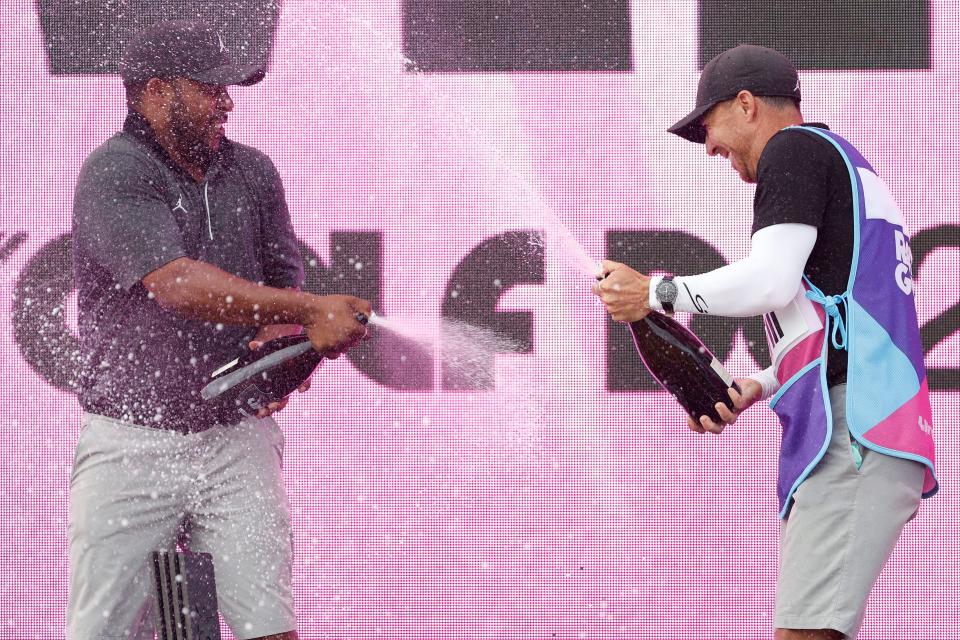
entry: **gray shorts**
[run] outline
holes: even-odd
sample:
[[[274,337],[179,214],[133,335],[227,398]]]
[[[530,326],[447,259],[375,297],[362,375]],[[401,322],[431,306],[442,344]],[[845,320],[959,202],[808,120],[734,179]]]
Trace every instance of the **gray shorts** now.
[[[92,640],[104,638],[153,639],[155,598],[148,561],[151,551],[172,548],[184,521],[190,522],[190,548],[194,551],[212,553],[220,612],[238,640],[295,630],[292,594],[292,545],[289,507],[281,474],[283,435],[273,419],[247,419],[239,424],[187,435],[128,424],[101,416],[85,414],[79,438],[70,485],[69,539],[70,589],[67,616],[67,640]]]
[[[916,513],[920,504],[925,468],[918,462],[896,458],[865,449],[861,449],[862,463],[858,470],[851,447],[851,438],[845,416],[846,385],[839,385],[830,389],[834,425],[832,438],[824,458],[794,494],[795,502],[781,530],[781,557],[774,626],[789,629],[835,629],[854,639],[861,625],[870,591],[897,542],[904,526]]]

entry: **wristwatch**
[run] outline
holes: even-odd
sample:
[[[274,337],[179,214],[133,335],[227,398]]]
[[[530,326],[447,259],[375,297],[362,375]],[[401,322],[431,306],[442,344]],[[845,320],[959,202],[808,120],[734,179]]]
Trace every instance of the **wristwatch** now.
[[[673,282],[674,275],[665,275],[655,288],[655,295],[666,313],[671,314],[674,312],[674,304],[678,296],[678,288],[675,282]]]

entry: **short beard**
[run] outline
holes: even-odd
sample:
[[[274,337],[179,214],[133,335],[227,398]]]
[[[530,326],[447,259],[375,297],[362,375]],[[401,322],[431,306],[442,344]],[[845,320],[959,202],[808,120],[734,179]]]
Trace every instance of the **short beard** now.
[[[171,114],[170,129],[172,139],[178,153],[191,164],[204,168],[208,167],[217,152],[209,146],[208,137],[208,131],[198,136],[195,125],[184,116],[183,102],[179,87],[175,87],[177,103]]]

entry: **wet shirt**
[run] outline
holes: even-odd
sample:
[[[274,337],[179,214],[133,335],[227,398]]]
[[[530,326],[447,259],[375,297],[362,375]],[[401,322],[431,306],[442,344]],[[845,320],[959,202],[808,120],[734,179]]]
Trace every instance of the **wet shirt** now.
[[[852,263],[853,231],[852,193],[849,173],[841,156],[830,143],[819,136],[796,129],[786,129],[777,133],[769,140],[760,157],[754,204],[753,233],[768,226],[786,223],[802,223],[818,228],[817,239],[803,271],[816,286],[828,295],[842,294],[846,289]],[[846,381],[847,364],[846,353],[831,348],[828,354],[827,381],[832,386]],[[824,124],[807,124],[825,129]]]
[[[201,183],[174,164],[156,140],[146,120],[130,112],[121,131],[91,153],[83,165],[76,187],[73,216],[74,277],[78,293],[78,327],[82,356],[80,402],[84,410],[146,426],[197,432],[220,422],[215,406],[203,404],[198,393],[215,369],[235,357],[257,331],[253,328],[190,319],[161,307],[140,282],[148,274],[181,256],[206,262],[245,279],[279,288],[299,286],[303,278],[301,255],[291,225],[280,176],[268,157],[255,149],[225,139]]]

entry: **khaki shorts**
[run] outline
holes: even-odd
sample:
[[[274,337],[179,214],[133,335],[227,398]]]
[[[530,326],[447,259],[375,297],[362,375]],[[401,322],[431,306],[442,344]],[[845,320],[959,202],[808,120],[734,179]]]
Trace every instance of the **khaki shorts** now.
[[[846,385],[839,385],[830,389],[834,425],[832,438],[824,458],[794,494],[795,501],[781,531],[781,562],[776,604],[775,627],[790,629],[834,629],[854,639],[861,625],[870,591],[897,542],[904,526],[917,512],[920,503],[925,470],[923,465],[914,461],[896,458],[862,448],[862,465],[858,470],[851,448],[851,438],[845,416]]]
[[[281,474],[283,435],[273,419],[247,419],[239,424],[187,435],[128,424],[98,415],[85,414],[71,479],[69,525],[70,590],[67,617],[67,640],[92,640],[104,638],[153,639],[156,599],[147,557],[153,550],[172,549],[184,521],[190,522],[190,550],[212,553],[220,613],[239,640],[295,630],[292,594],[292,547],[289,507]]]

